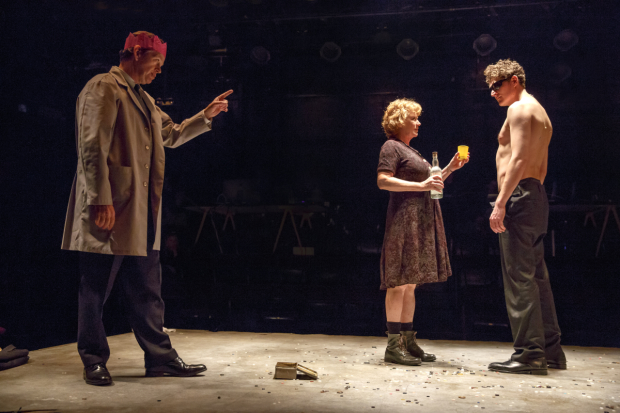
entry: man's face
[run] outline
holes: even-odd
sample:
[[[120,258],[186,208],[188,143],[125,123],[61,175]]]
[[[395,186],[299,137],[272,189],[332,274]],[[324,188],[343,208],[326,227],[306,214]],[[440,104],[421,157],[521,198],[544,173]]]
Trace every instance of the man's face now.
[[[138,70],[139,84],[150,84],[161,71],[161,67],[164,65],[165,58],[162,54],[154,50],[146,50],[142,49],[139,54],[136,66]]]
[[[508,106],[513,103],[513,96],[516,92],[511,78],[493,78],[490,83],[489,88],[491,91],[491,96],[494,97],[500,106]]]

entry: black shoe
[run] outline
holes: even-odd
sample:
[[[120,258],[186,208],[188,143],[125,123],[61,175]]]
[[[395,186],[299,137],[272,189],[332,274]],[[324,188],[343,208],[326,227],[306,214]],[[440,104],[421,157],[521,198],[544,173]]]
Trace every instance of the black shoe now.
[[[206,366],[201,364],[195,365],[186,365],[181,358],[177,356],[177,358],[163,365],[148,368],[147,367],[145,377],[160,377],[166,375],[180,377],[191,377],[207,370]]]
[[[104,363],[98,363],[93,365],[85,367],[83,373],[83,377],[86,383],[90,385],[102,386],[109,385],[113,383],[113,381]]]
[[[495,371],[504,373],[521,374],[543,375],[547,375],[547,364],[544,358],[540,358],[527,363],[523,363],[511,360],[504,362],[497,362],[491,363],[488,367],[489,371]]]
[[[547,360],[547,364],[548,368],[554,369],[565,370],[567,369],[567,364],[566,360],[561,361],[555,360]]]

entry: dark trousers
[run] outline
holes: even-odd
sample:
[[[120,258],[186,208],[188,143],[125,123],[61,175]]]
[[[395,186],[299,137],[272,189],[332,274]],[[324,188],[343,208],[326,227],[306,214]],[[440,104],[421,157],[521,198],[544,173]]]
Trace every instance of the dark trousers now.
[[[100,363],[106,363],[110,356],[110,352],[102,320],[103,308],[117,277],[121,285],[129,315],[129,321],[138,343],[145,353],[145,368],[166,364],[177,357],[176,351],[172,348],[169,336],[163,331],[164,303],[161,297],[161,272],[159,251],[152,249],[154,234],[153,227],[149,225],[147,237],[149,247],[146,257],[136,256],[122,256],[80,252],[79,259],[80,275],[78,329],[78,351],[85,366]],[[149,224],[153,222],[149,214]]]
[[[537,179],[528,178],[519,182],[506,206],[506,216],[504,220],[505,232],[499,234],[499,239],[506,305],[513,335],[515,353],[511,356],[512,360],[527,363],[534,359],[545,357],[549,360],[565,361],[565,357],[560,345],[560,329],[558,325],[553,296],[550,285],[548,272],[544,259],[544,250],[543,239],[547,232],[549,207],[545,189]]]

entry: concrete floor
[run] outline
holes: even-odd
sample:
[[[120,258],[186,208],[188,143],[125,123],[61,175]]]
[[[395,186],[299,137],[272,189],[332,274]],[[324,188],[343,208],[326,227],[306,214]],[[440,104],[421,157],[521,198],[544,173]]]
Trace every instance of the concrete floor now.
[[[171,334],[173,345],[187,363],[206,363],[208,371],[194,378],[144,378],[141,350],[131,333],[109,337],[112,356],[107,365],[116,383],[110,387],[87,386],[82,379],[82,368],[75,343],[31,352],[31,360],[27,365],[0,372],[0,412],[27,410],[41,412],[270,412],[389,412],[400,411],[463,412],[479,410],[509,412],[620,412],[620,349],[565,346],[569,367],[567,371],[549,370],[549,376],[512,375],[487,372],[488,362],[508,360],[511,350],[510,343],[419,340],[424,349],[437,355],[439,361],[416,367],[398,366],[382,362],[386,339],[379,337],[272,334],[178,330]],[[319,380],[273,380],[276,361],[298,362],[319,372]]]

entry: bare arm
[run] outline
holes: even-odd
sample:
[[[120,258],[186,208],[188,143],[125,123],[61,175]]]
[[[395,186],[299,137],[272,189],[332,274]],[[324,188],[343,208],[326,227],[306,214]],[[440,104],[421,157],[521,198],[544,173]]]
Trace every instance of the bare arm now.
[[[503,182],[500,189],[496,204],[504,207],[521,178],[527,166],[528,159],[527,158],[528,149],[531,145],[532,136],[531,129],[531,115],[523,104],[518,106],[509,108],[507,119],[510,130],[510,136],[511,156]]]
[[[451,171],[448,164],[442,171],[441,175],[442,179],[443,180],[445,181],[449,176],[452,172],[452,169]]]
[[[394,177],[392,173],[382,171],[377,174],[377,184],[380,189],[392,192],[417,192],[428,191],[432,189],[435,189],[439,191],[444,187],[442,180],[440,176],[432,176],[422,182],[413,182],[404,180]]]
[[[469,153],[466,159],[462,160],[459,159],[459,156],[458,151],[453,157],[449,163],[442,171],[442,179],[444,180],[453,172],[461,168],[467,163],[469,162]]]
[[[493,231],[497,233],[504,232],[505,228],[503,224],[503,220],[505,216],[505,206],[521,178],[527,166],[527,151],[531,144],[532,137],[531,128],[531,115],[524,104],[508,108],[507,122],[510,129],[510,139],[511,155],[503,182],[499,191],[499,195],[495,203],[495,206],[490,218],[490,225]]]

